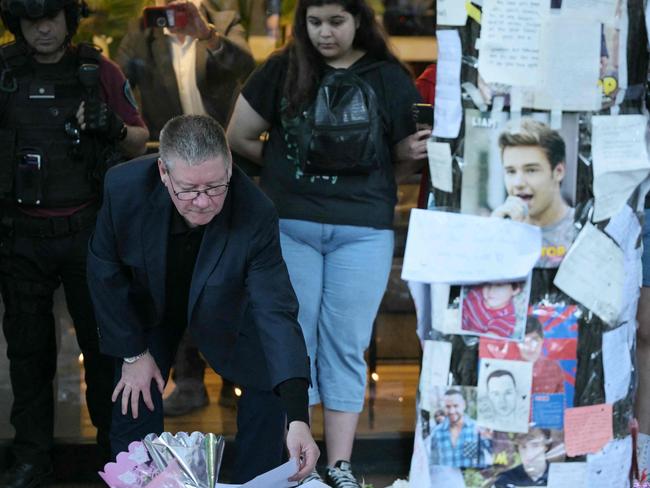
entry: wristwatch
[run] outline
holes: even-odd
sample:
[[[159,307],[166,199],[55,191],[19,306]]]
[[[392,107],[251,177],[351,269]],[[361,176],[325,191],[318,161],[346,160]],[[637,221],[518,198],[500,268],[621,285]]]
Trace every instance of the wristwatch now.
[[[146,350],[135,356],[123,358],[123,361],[128,364],[132,364],[134,363],[148,353],[148,349],[144,349]]]

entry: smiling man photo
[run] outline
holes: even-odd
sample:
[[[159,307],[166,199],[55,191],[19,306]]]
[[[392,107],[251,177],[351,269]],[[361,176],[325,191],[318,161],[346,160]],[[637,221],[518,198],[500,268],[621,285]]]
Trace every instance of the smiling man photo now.
[[[503,204],[492,211],[492,216],[512,219],[541,227],[543,236],[542,253],[536,267],[553,268],[558,266],[574,239],[576,230],[574,226],[574,209],[568,205],[561,195],[560,186],[566,171],[566,145],[560,134],[543,123],[529,118],[524,118],[518,126],[511,125],[499,137],[498,142],[502,158],[505,184],[508,197]]]

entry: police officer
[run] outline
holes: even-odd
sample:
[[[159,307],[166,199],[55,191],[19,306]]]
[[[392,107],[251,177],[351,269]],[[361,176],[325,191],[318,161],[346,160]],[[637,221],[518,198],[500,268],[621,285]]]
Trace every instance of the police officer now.
[[[87,403],[100,447],[107,449],[111,413],[112,361],[99,353],[97,330],[86,282],[86,251],[100,201],[101,180],[106,167],[122,157],[133,157],[144,152],[148,132],[133,103],[128,84],[117,66],[89,45],[74,46],[70,41],[87,6],[78,0],[2,0],[0,6],[3,23],[17,40],[0,48],[0,197],[2,220],[0,275],[5,312],[3,322],[14,399],[10,418],[15,431],[13,446],[15,464],[0,477],[0,488],[34,488],[46,481],[53,471],[50,456],[53,439],[53,381],[56,370],[56,342],[52,310],[53,292],[62,283],[84,361]]]

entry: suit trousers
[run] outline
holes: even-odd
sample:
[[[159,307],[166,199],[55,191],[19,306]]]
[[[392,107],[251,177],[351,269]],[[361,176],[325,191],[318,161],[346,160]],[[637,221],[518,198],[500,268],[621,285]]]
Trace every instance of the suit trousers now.
[[[53,441],[54,407],[53,383],[57,366],[57,345],[53,312],[53,294],[62,282],[68,308],[73,321],[78,344],[83,354],[87,405],[92,422],[97,428],[97,439],[106,462],[109,454],[108,434],[111,415],[112,369],[113,359],[99,353],[97,328],[86,280],[86,259],[88,240],[94,226],[90,225],[76,232],[56,237],[32,237],[17,235],[3,239],[2,273],[1,277],[2,295],[5,306],[3,329],[6,338],[11,382],[14,398],[10,418],[15,430],[13,449],[17,461],[38,464],[49,464]]]
[[[286,415],[279,399],[272,391],[266,391],[243,386],[237,409],[237,434],[235,440],[235,464],[231,483],[243,484],[256,476],[280,465],[286,458],[284,446]],[[164,430],[164,418],[162,396],[154,382],[151,383],[151,395],[155,410],[150,411],[140,397],[137,420],[132,417],[130,406],[126,415],[122,415],[120,398],[114,403],[110,437],[112,456],[116,457],[119,452],[126,451],[130,442],[140,440],[150,433],[161,434]],[[178,347],[185,329],[161,326],[147,330],[147,342],[149,350],[162,374],[166,381]],[[122,368],[122,360],[118,358],[115,362],[115,372],[114,385],[120,380]]]

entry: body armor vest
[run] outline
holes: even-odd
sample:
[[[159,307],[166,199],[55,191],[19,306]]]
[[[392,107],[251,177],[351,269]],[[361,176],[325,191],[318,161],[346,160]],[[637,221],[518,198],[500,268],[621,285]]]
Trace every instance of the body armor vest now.
[[[0,132],[0,145],[9,141],[4,150],[0,149],[0,198],[25,205],[36,205],[46,208],[71,207],[96,199],[100,192],[99,183],[92,175],[105,149],[100,139],[80,131],[77,125],[76,115],[80,102],[88,96],[99,97],[99,87],[87,88],[80,83],[78,73],[79,66],[84,63],[99,64],[100,54],[95,48],[85,45],[69,48],[59,62],[52,64],[37,63],[14,43],[2,48],[2,55],[6,66],[2,78],[2,97],[6,97]],[[15,90],[8,92],[7,70],[13,76]]]

